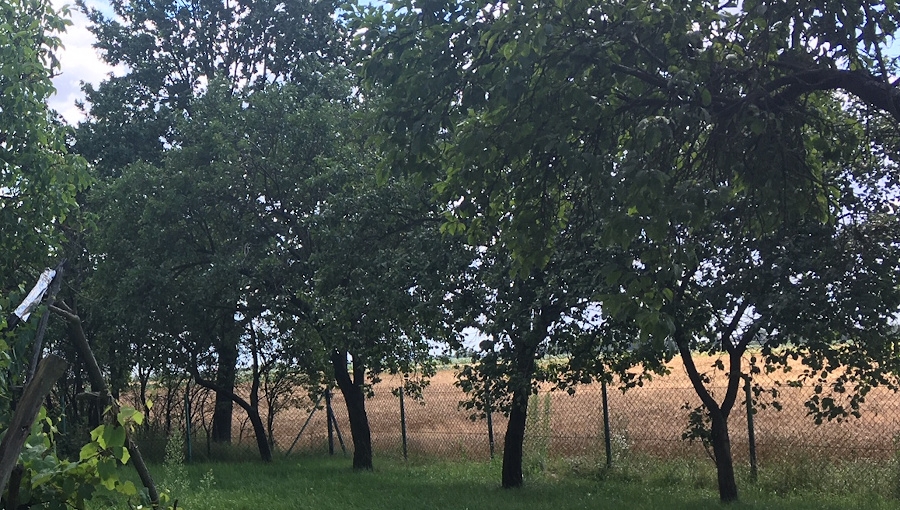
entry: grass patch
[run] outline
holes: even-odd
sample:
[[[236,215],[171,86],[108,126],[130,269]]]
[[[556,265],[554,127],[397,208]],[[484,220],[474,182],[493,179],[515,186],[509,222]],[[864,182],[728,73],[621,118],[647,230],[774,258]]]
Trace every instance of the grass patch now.
[[[353,472],[347,458],[305,458],[295,457],[266,465],[258,462],[231,463],[204,463],[185,466],[191,489],[188,494],[175,494],[180,509],[195,510],[317,509],[361,509],[419,510],[424,508],[453,510],[482,509],[555,509],[722,509],[716,489],[715,472],[710,462],[701,460],[633,460],[609,471],[589,462],[561,461],[551,463],[544,472],[527,478],[525,487],[514,490],[499,489],[501,463],[451,462],[406,463],[376,459],[376,470],[372,472]],[[897,509],[897,500],[869,486],[841,482],[843,471],[857,471],[864,467],[848,465],[841,470],[788,473],[774,469],[761,474],[759,484],[740,479],[741,502],[728,509]],[[775,483],[777,477],[786,475],[791,477],[828,476],[786,491]],[[127,501],[96,503],[92,508],[131,508]],[[154,473],[162,474],[162,466],[154,466]],[[834,481],[838,481],[837,490],[828,489]],[[862,480],[857,472],[848,480]]]

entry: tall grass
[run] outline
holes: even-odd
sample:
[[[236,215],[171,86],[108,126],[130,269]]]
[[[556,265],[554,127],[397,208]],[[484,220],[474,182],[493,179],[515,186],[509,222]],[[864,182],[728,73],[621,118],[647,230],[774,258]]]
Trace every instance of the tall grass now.
[[[552,434],[551,423],[552,410],[551,405],[551,394],[540,395],[534,394],[529,397],[526,419],[526,430],[523,448],[524,452],[523,467],[526,475],[545,472],[550,455],[550,443]]]

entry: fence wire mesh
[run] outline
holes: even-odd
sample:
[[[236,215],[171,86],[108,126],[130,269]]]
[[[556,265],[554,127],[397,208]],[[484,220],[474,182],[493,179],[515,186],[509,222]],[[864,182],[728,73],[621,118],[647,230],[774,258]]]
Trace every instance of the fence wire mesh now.
[[[815,424],[804,404],[813,389],[785,386],[779,379],[760,375],[755,382],[766,388],[779,387],[780,411],[764,398],[753,409],[753,429],[759,464],[802,458],[841,460],[896,458],[900,436],[900,397],[889,389],[875,388],[867,396],[859,417]],[[365,402],[375,456],[483,460],[492,456],[488,423],[484,418],[470,419],[471,412],[459,407],[467,397],[456,385],[453,370],[440,371],[418,400],[407,396],[404,400],[406,443],[404,450],[399,378],[386,378],[374,387],[374,395]],[[674,369],[672,375],[655,378],[642,386],[623,392],[612,384],[608,390],[610,440],[613,463],[627,455],[637,454],[665,458],[707,456],[702,443],[683,439],[690,411],[701,403],[684,374]],[[525,452],[548,458],[593,458],[599,461],[606,457],[601,384],[579,386],[574,395],[543,388],[530,399]],[[196,388],[190,391],[191,417],[185,421],[184,387],[180,386],[167,398],[159,392],[150,398],[159,399],[151,414],[151,426],[142,443],[151,456],[164,450],[166,430],[186,430],[183,423],[190,422],[191,449],[197,458],[216,457],[219,446],[210,441],[210,419],[214,396]],[[299,390],[291,404],[274,414],[271,440],[278,455],[324,454],[329,451],[328,411],[324,399],[314,403]],[[749,436],[745,393],[742,389],[728,421],[734,459],[746,463],[749,453]],[[353,453],[346,406],[340,392],[334,392],[330,401],[333,414],[331,441],[334,454]],[[256,449],[255,436],[245,413],[235,405],[231,450],[245,448],[248,456]],[[501,457],[507,421],[501,413],[492,413],[493,454]],[[726,386],[713,383],[713,391],[720,400]],[[264,404],[260,410],[265,422],[268,410]]]

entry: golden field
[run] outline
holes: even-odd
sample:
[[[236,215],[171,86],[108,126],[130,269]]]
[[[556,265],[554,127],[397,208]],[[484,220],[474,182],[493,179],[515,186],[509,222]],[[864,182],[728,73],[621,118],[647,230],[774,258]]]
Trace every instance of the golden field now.
[[[866,398],[861,417],[815,425],[803,404],[812,392],[812,388],[793,388],[785,385],[792,373],[757,377],[764,388],[779,387],[781,412],[770,406],[756,409],[754,415],[756,443],[760,463],[795,456],[852,459],[893,457],[896,451],[895,438],[900,438],[900,396],[884,388],[874,388]],[[702,445],[685,441],[681,437],[687,425],[689,409],[700,404],[682,367],[677,361],[670,364],[670,375],[655,378],[640,387],[623,392],[611,384],[608,393],[611,433],[614,455],[635,452],[659,456],[705,455]],[[405,398],[408,447],[410,457],[445,457],[480,459],[489,457],[488,429],[486,419],[469,420],[471,412],[460,408],[459,403],[467,397],[455,384],[456,372],[450,368],[438,372],[425,389],[421,403]],[[604,455],[603,428],[600,384],[580,386],[574,395],[559,391],[541,391],[534,404],[526,447],[550,456],[597,457]],[[391,390],[400,386],[401,378],[388,376],[374,386],[374,396],[366,403],[376,455],[398,455],[402,452],[400,402]],[[316,410],[299,440],[298,433],[309,416],[309,409],[291,409],[278,414],[274,427],[276,442],[281,451],[293,446],[292,452],[321,452],[327,448],[327,430],[324,410]],[[742,390],[729,421],[734,457],[742,461],[748,457],[748,426]],[[338,391],[333,397],[333,408],[341,434],[350,450],[349,426],[343,401]],[[240,411],[236,411],[234,438],[252,443],[251,432]],[[496,412],[493,417],[496,454],[501,453],[506,420]],[[724,377],[713,379],[717,399],[724,394]],[[711,366],[713,359],[699,358],[698,366]],[[341,451],[336,434],[334,447]]]

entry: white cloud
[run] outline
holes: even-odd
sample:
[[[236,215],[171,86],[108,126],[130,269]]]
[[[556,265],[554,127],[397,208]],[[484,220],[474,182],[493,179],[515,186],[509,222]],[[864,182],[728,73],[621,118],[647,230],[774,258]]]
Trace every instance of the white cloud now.
[[[71,11],[71,17],[73,24],[60,36],[64,47],[58,54],[61,64],[61,72],[53,81],[58,92],[49,99],[49,106],[59,112],[68,123],[73,125],[85,118],[75,105],[76,100],[82,100],[84,96],[81,90],[81,82],[97,85],[111,73],[122,74],[124,68],[114,68],[106,64],[100,59],[99,52],[93,46],[97,39],[87,29],[88,21],[85,15],[73,7]],[[59,9],[67,2],[63,0],[56,0],[53,5]]]

